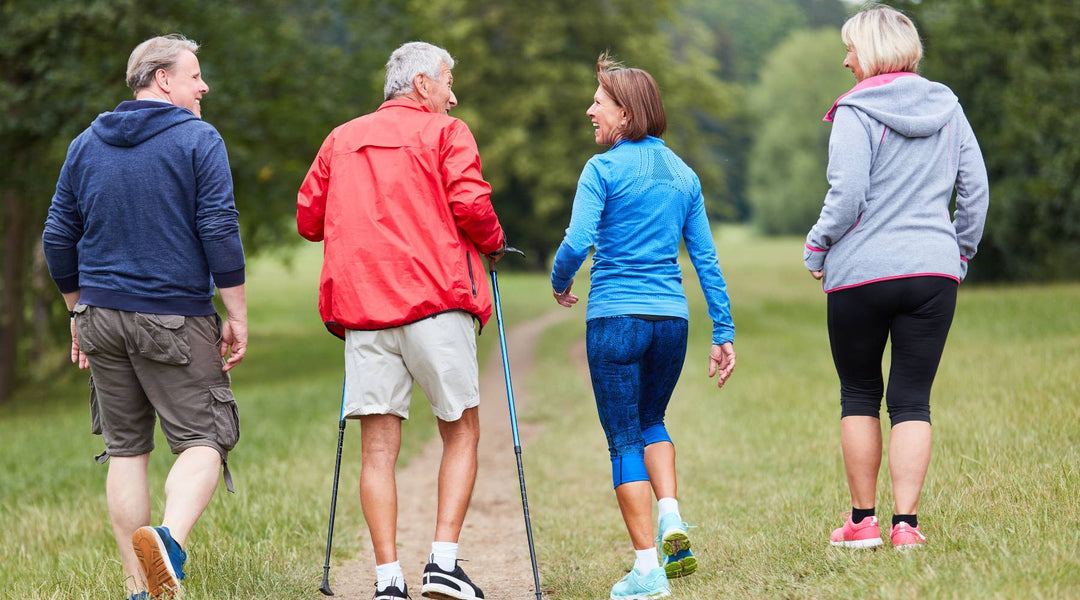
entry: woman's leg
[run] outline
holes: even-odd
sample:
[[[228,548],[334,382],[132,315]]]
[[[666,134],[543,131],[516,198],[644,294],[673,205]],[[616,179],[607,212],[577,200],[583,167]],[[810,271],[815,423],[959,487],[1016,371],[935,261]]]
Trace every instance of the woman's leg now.
[[[617,499],[629,534],[636,550],[651,548],[653,543],[651,516],[651,491],[644,459],[644,443],[639,416],[638,401],[642,377],[640,359],[648,345],[651,332],[648,322],[628,317],[594,319],[587,322],[587,349],[590,371],[599,417],[607,437],[612,464],[612,477]]]
[[[643,357],[641,392],[639,400],[639,411],[645,446],[645,463],[656,499],[677,498],[677,484],[674,445],[664,425],[666,410],[681,372],[685,358],[687,341],[687,322],[683,318],[650,322],[653,328],[652,342]]]
[[[957,283],[944,277],[920,277],[905,280],[905,305],[892,322],[892,355],[887,402],[892,428],[889,446],[889,463],[894,493],[894,513],[904,515],[917,515],[919,500],[930,460],[932,440],[929,400],[932,386],[955,311]]]
[[[884,386],[881,365],[882,358],[889,331],[889,289],[893,282],[882,282],[830,293],[828,297],[828,326],[832,355],[841,386],[841,439],[844,462],[853,508],[859,510],[873,510],[876,502],[876,482],[881,460],[882,446],[879,415]]]

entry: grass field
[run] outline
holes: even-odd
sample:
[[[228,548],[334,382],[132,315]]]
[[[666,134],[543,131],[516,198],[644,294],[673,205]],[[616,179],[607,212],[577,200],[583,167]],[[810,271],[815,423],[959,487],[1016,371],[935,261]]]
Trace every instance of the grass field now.
[[[919,520],[931,543],[923,552],[902,554],[887,550],[854,554],[830,549],[825,539],[848,504],[839,449],[837,388],[824,325],[824,295],[801,267],[798,240],[761,240],[743,229],[722,229],[717,236],[738,330],[738,366],[731,382],[719,393],[704,373],[709,327],[691,269],[686,276],[692,315],[690,352],[667,424],[678,445],[681,505],[702,567],[697,574],[673,585],[677,598],[1069,598],[1080,594],[1080,285],[987,288],[964,286],[934,393],[935,450]],[[314,310],[319,252],[308,245],[287,268],[270,258],[257,261],[249,271],[251,348],[233,381],[241,409],[242,441],[230,458],[238,494],[219,492],[191,537],[186,598],[318,598],[341,390],[341,343],[324,331]],[[123,584],[105,509],[104,468],[90,461],[102,443],[89,433],[85,375],[72,373],[24,392],[0,412],[0,598],[121,598]],[[567,350],[583,339],[583,305],[573,320],[546,331],[534,376],[514,383],[531,389],[533,402],[520,418],[545,426],[525,450],[530,505],[547,598],[603,598],[633,558],[613,497],[605,444],[587,383]],[[346,435],[334,553],[337,562],[362,552],[356,537],[363,521],[355,495],[360,429],[351,424]],[[544,274],[504,274],[499,278],[508,327],[555,307]],[[161,485],[172,458],[161,438],[150,462],[156,519],[161,517]],[[434,432],[431,417],[418,410],[406,430],[406,457]],[[879,516],[887,520],[891,502],[885,477],[878,496]],[[479,339],[482,355],[497,341],[493,324]]]

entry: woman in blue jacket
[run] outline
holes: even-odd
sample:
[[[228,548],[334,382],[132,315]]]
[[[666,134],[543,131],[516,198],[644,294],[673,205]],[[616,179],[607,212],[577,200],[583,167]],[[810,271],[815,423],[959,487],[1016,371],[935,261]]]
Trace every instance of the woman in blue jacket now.
[[[647,72],[619,65],[603,54],[597,62],[598,87],[587,113],[593,123],[596,143],[611,148],[589,160],[579,180],[569,227],[555,257],[551,278],[554,298],[561,306],[572,307],[579,299],[571,292],[572,278],[594,248],[586,322],[589,367],[600,420],[607,437],[617,500],[636,552],[635,568],[612,588],[611,599],[670,596],[668,579],[691,574],[697,567],[677,504],[674,446],[663,423],[666,408],[682,368],[686,351],[688,310],[678,260],[680,240],[684,242],[701,283],[714,329],[709,357],[709,377],[716,375],[722,387],[735,367],[734,332],[725,282],[721,273],[698,177],[661,139],[667,124],[657,84]],[[651,521],[653,492],[658,499],[661,554],[658,562]]]
[[[915,75],[923,50],[914,24],[900,12],[882,5],[861,11],[846,22],[840,33],[848,51],[843,65],[852,70],[858,85],[838,99],[824,119],[833,122],[829,146],[828,180],[830,185],[820,217],[807,236],[804,264],[828,294],[827,317],[832,354],[841,385],[841,442],[852,505],[851,514],[831,536],[831,545],[866,549],[883,544],[875,511],[876,481],[883,453],[879,415],[884,386],[881,365],[886,341],[891,338],[892,356],[886,401],[891,422],[889,461],[894,500],[890,540],[897,549],[917,548],[926,541],[918,525],[917,509],[931,454],[930,391],[954,314],[958,283],[963,279],[982,234],[989,198],[987,174],[977,141],[955,95],[945,86]],[[955,190],[955,212],[949,212]]]

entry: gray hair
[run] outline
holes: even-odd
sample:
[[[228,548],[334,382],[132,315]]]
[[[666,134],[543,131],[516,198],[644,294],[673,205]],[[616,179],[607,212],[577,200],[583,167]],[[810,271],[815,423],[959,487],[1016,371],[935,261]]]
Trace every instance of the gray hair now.
[[[410,92],[413,88],[413,80],[416,75],[421,73],[433,79],[437,80],[443,65],[451,70],[454,66],[454,60],[447,51],[439,47],[423,42],[407,42],[394,51],[386,65],[386,76],[384,90],[384,99],[388,100]]]
[[[171,73],[183,51],[189,51],[194,54],[198,52],[199,45],[179,34],[171,34],[164,36],[154,37],[139,44],[132,52],[127,62],[126,81],[133,92],[137,92],[150,86],[158,70],[163,69]]]

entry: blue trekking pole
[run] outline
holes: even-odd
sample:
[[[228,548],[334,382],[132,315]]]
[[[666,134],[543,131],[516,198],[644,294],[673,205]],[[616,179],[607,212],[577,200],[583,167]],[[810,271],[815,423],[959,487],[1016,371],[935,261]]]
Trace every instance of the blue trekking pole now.
[[[343,377],[343,385],[341,405],[339,420],[339,428],[330,511],[323,579],[319,591],[326,596],[334,596],[334,592],[330,588],[328,579],[329,575],[331,550],[336,507],[343,441],[343,437],[346,425],[344,410],[345,392],[345,381]]]
[[[526,530],[534,579],[534,586],[537,600],[542,600],[537,564],[527,498],[522,459],[522,454],[517,423],[511,378],[507,355],[504,326],[499,292],[497,280],[497,270],[493,264],[490,272],[491,278],[504,373],[514,446],[515,451]],[[506,246],[499,250],[497,254],[515,253],[524,256],[524,252],[512,247]]]

